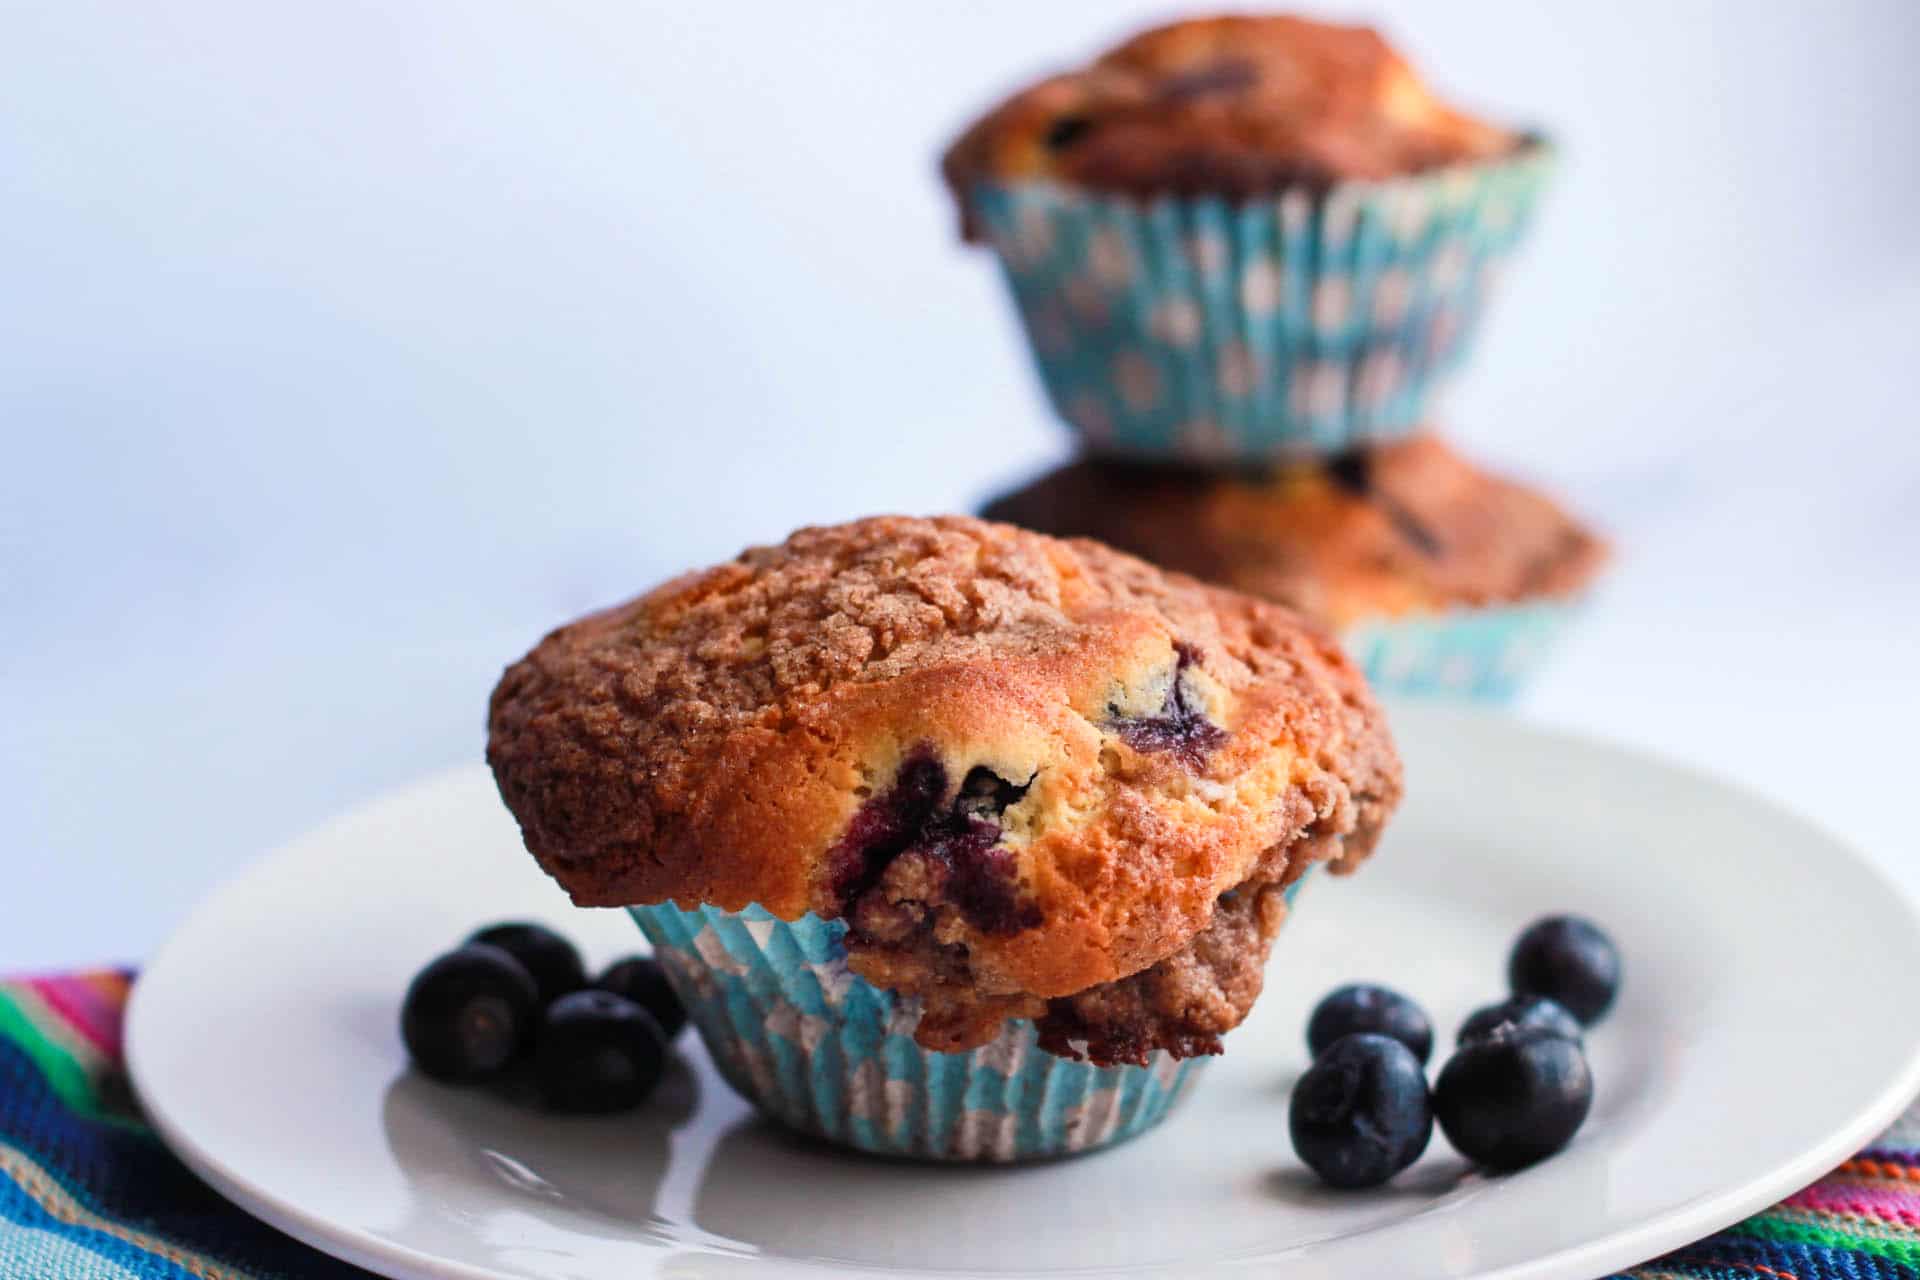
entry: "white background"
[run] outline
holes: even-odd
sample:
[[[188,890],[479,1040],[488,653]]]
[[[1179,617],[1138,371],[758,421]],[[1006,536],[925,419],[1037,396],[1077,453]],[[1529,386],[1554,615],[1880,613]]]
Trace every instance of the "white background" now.
[[[379,788],[480,754],[483,700],[498,670],[554,622],[800,524],[872,512],[959,509],[1063,456],[989,263],[957,246],[932,167],[937,146],[995,92],[1168,10],[1106,2],[958,5],[374,3],[0,3],[0,938],[0,970],[139,959],[207,887],[253,854]],[[1920,3],[1406,3],[1365,8],[1453,95],[1500,117],[1550,126],[1567,163],[1445,419],[1484,458],[1550,483],[1618,536],[1621,563],[1591,620],[1519,710],[1732,774],[1855,839],[1918,890],[1920,859],[1909,816],[1920,692],[1920,439],[1913,408],[1920,357]]]

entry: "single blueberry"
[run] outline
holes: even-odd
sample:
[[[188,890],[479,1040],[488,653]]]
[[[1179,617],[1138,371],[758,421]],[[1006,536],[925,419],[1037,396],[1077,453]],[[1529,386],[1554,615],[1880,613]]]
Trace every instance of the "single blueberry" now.
[[[495,946],[512,954],[535,980],[543,1005],[587,985],[586,973],[579,953],[570,941],[550,928],[533,922],[504,922],[490,925],[475,932],[467,941]]]
[[[534,1058],[534,1073],[543,1101],[556,1112],[603,1113],[628,1109],[644,1101],[659,1083],[665,1064],[666,1037],[652,1015],[635,1002],[607,991],[588,989],[565,995],[548,1007],[538,1032]]]
[[[489,945],[471,944],[436,958],[414,977],[404,997],[400,1018],[402,1039],[415,1065],[430,1078],[451,1083],[479,1081],[495,1075],[516,1058],[531,1038],[539,1007],[537,987],[523,966],[508,952]]]
[[[1515,1028],[1462,1046],[1443,1066],[1435,1087],[1432,1106],[1444,1134],[1458,1152],[1479,1164],[1498,1171],[1519,1169],[1559,1151],[1570,1141],[1589,1113],[1593,1094],[1592,1076],[1580,1043],[1536,1026]]]
[[[1087,117],[1078,115],[1065,115],[1054,120],[1043,135],[1043,145],[1052,150],[1061,150],[1071,146],[1092,130],[1094,122]]]
[[[1337,1040],[1354,1033],[1371,1032],[1386,1035],[1404,1044],[1423,1065],[1429,1058],[1433,1042],[1432,1024],[1422,1009],[1409,998],[1389,988],[1371,984],[1352,984],[1335,989],[1316,1006],[1309,1020],[1307,1035],[1309,1050],[1316,1058]]]
[[[1620,955],[1609,937],[1590,921],[1577,916],[1563,915],[1544,918],[1529,926],[1516,941],[1509,959],[1509,982],[1513,993],[1545,996],[1561,1004],[1583,1024],[1591,1026],[1604,1015],[1615,999],[1621,976]]]
[[[1210,753],[1224,744],[1230,735],[1208,718],[1203,707],[1194,704],[1185,673],[1201,664],[1196,649],[1178,641],[1174,646],[1176,662],[1161,708],[1151,716],[1117,716],[1109,724],[1133,748],[1144,753],[1167,752],[1192,771],[1202,770]]]
[[[1434,1125],[1426,1078],[1415,1055],[1400,1041],[1380,1034],[1364,1033],[1343,1037],[1321,1053],[1295,1086],[1290,1103],[1290,1133],[1296,1154],[1326,1183],[1344,1190],[1379,1185],[1414,1162],[1428,1145]]]
[[[1325,473],[1335,486],[1352,496],[1365,497],[1370,495],[1374,487],[1372,456],[1365,448],[1354,448],[1326,457],[1322,464]]]
[[[972,767],[949,802],[947,769],[928,747],[916,748],[900,765],[891,786],[861,806],[828,856],[830,886],[843,915],[857,914],[857,903],[885,878],[893,864],[901,858],[919,858],[938,879],[940,888],[968,923],[986,933],[1006,935],[1037,927],[1042,922],[1038,905],[1022,891],[1015,852],[1001,844],[1003,811],[1020,801],[1033,779],[1018,783],[998,776],[985,766]]]
[[[669,1041],[684,1027],[688,1016],[685,1007],[669,982],[660,961],[651,956],[637,955],[617,961],[601,973],[593,982],[593,988],[625,997],[649,1012]]]
[[[1583,1029],[1580,1023],[1564,1006],[1541,995],[1515,995],[1476,1010],[1462,1023],[1456,1035],[1456,1043],[1461,1046],[1521,1027],[1538,1027],[1577,1042],[1581,1042]]]

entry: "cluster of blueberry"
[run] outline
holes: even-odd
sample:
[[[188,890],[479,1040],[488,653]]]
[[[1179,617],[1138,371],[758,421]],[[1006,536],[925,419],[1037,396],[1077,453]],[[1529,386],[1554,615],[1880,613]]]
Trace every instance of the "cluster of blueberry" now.
[[[628,1109],[648,1099],[661,1078],[670,1041],[686,1024],[686,1012],[653,957],[635,956],[617,961],[590,981],[577,948],[563,936],[539,924],[512,922],[483,927],[459,947],[436,958],[412,980],[401,1009],[401,1035],[415,1066],[432,1079],[455,1084],[499,1083],[530,1078],[540,1102],[554,1111],[597,1113]]]
[[[1556,1153],[1570,1141],[1589,1113],[1594,1089],[1581,1035],[1610,1008],[1621,980],[1618,951],[1599,927],[1576,916],[1553,916],[1536,922],[1519,935],[1509,958],[1510,997],[1473,1012],[1458,1029],[1455,1049],[1430,1090],[1424,1069],[1433,1047],[1432,1022],[1408,997],[1378,985],[1350,985],[1332,992],[1315,1008],[1306,1031],[1314,1062],[1296,1085],[1290,1103],[1290,1134],[1297,1154],[1322,1180],[1338,1188],[1378,1186],[1417,1160],[1430,1141],[1435,1119],[1454,1149],[1484,1168],[1500,1171],[1518,1169]]]

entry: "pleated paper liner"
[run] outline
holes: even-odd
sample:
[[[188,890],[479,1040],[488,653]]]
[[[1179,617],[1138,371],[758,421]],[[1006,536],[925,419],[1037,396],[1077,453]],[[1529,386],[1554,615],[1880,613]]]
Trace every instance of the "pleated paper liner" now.
[[[941,1053],[923,1049],[910,1038],[919,1014],[916,1002],[871,985],[851,972],[844,957],[844,924],[810,915],[785,923],[756,905],[740,912],[662,904],[629,909],[667,972],[724,1078],[759,1109],[795,1129],[870,1153],[944,1161],[1013,1162],[1093,1151],[1140,1134],[1163,1120],[1204,1069],[1208,1058],[1177,1060],[1159,1051],[1146,1066],[1099,1067],[1058,1057],[1041,1049],[1033,1022],[1010,1021],[996,1039],[968,1053]]]
[[[1517,695],[1547,659],[1582,608],[1580,600],[1552,600],[1520,604],[1454,609],[1443,613],[1371,620],[1347,628],[1341,639],[1376,693],[1387,696],[1440,698],[1501,703]]]
[[[1043,383],[1056,411],[1095,453],[1210,463],[1323,453],[1410,434],[1424,418],[1434,393],[1466,356],[1499,270],[1523,238],[1553,162],[1551,146],[1535,139],[1504,159],[1386,181],[1341,183],[1324,192],[1296,191],[1240,203],[1209,197],[1134,198],[1090,193],[1043,180],[978,185],[968,197],[1012,289]]]

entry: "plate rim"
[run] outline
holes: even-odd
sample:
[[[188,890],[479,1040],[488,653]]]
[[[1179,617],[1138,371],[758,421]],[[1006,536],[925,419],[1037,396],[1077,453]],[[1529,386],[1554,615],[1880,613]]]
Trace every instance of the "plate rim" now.
[[[1598,1274],[1648,1262],[1733,1224],[1816,1181],[1889,1125],[1920,1095],[1920,1032],[1917,1026],[1905,1059],[1871,1100],[1831,1136],[1794,1158],[1725,1191],[1696,1199],[1610,1235],[1473,1274],[1473,1280],[1531,1280]],[[221,1196],[268,1225],[332,1258],[399,1280],[496,1280],[501,1273],[330,1223],[252,1184],[218,1160],[155,1101],[141,1064],[150,1034],[142,983],[133,982],[125,1022],[124,1057],[128,1078],[144,1118],[167,1148]],[[1406,718],[1499,726],[1497,731],[1620,755],[1736,797],[1842,852],[1879,891],[1884,904],[1904,917],[1909,936],[1920,938],[1920,903],[1857,844],[1773,797],[1695,763],[1601,734],[1476,707],[1388,700],[1389,722],[1396,727]],[[170,952],[217,903],[333,827],[371,809],[484,772],[485,765],[468,763],[425,772],[397,785],[374,791],[242,863],[200,896],[141,967],[141,976],[161,969]],[[1076,1277],[1157,1276],[1187,1270],[1156,1265],[1143,1268],[1097,1268],[1066,1273]],[[1201,1274],[1236,1274],[1268,1255],[1216,1259],[1203,1265]],[[768,1257],[767,1263],[817,1268],[819,1261]],[[974,1272],[941,1272],[949,1280],[961,1280]]]

